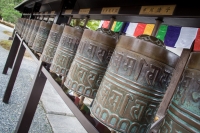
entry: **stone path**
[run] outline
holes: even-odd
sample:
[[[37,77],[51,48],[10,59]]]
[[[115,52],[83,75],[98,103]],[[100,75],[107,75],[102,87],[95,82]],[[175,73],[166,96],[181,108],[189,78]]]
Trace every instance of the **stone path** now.
[[[17,124],[21,112],[23,107],[24,102],[31,85],[31,78],[30,73],[34,73],[36,69],[36,65],[34,65],[33,61],[29,60],[25,58],[22,63],[15,85],[10,99],[9,104],[4,104],[2,101],[3,95],[8,82],[10,76],[11,70],[9,70],[8,75],[6,75],[2,74],[3,68],[5,64],[6,58],[7,60],[8,51],[0,47],[0,133],[13,133]],[[37,110],[32,123],[31,127],[29,131],[31,133],[51,133],[53,132],[51,127],[49,123],[45,112],[41,103],[41,101],[38,105]]]
[[[13,32],[13,29],[7,26],[0,24],[0,40],[7,40],[9,37],[9,35],[5,34],[3,34],[3,31],[6,31]]]

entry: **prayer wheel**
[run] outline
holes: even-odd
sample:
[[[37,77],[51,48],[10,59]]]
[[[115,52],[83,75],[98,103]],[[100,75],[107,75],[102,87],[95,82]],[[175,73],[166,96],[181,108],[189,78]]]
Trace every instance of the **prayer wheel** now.
[[[19,35],[22,35],[23,30],[26,22],[26,19],[24,18],[20,18],[19,31],[18,30]]]
[[[27,23],[25,31],[22,37],[24,38],[24,41],[26,37],[30,27],[32,20],[29,19]]]
[[[159,133],[200,133],[200,52],[192,52],[182,75],[182,79],[179,83],[179,85],[176,90],[176,92],[170,104],[166,115],[162,125],[159,131]]]
[[[71,66],[65,82],[64,84],[67,88],[72,90],[81,95],[83,95],[87,97],[93,98],[95,97],[100,84],[106,70],[108,63],[113,52],[116,44],[116,39],[106,34],[102,33],[98,31],[94,31],[86,29],[83,34],[74,59]]]
[[[28,31],[25,38],[25,42],[27,42],[28,44],[29,39],[34,28],[34,26],[36,22],[36,20],[32,20]]]
[[[67,76],[68,70],[69,72],[70,67],[75,55],[80,41],[83,33],[83,29],[79,28],[69,27],[71,26],[65,26],[65,27],[62,34],[61,38],[59,42],[59,44],[52,62],[50,69],[50,71],[58,74],[63,76]]]
[[[56,51],[58,44],[60,40],[60,38],[62,34],[64,27],[65,26],[54,24],[53,24],[51,29],[46,43],[44,49],[42,53],[41,60],[44,62],[51,64],[52,61]]]
[[[36,20],[33,30],[31,33],[30,37],[28,41],[28,46],[32,46],[36,37],[36,35],[40,26],[41,21],[40,20]]]
[[[52,26],[52,23],[49,23],[42,21],[38,30],[36,37],[32,46],[32,48],[35,52],[42,53],[46,42],[50,31]]]
[[[23,37],[26,30],[27,24],[29,20],[30,19],[25,19],[24,21],[23,30],[21,34],[21,37]]]
[[[91,111],[92,115],[99,121],[110,128],[114,130],[119,132],[130,133],[146,133],[149,129],[161,101],[166,90],[177,61],[179,57],[175,54],[158,45],[154,44],[150,42],[127,36],[120,36],[119,40],[109,63],[107,70],[98,90],[97,94],[92,106]]]
[[[15,31],[19,32],[20,30],[20,25],[21,19],[20,17],[17,21],[17,23],[15,25]]]

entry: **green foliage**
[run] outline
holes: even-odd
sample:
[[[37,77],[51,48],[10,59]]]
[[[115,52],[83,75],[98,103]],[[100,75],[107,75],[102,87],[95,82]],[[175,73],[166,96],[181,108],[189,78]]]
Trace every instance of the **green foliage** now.
[[[20,16],[21,18],[21,13],[20,13],[13,8],[24,0],[0,0],[0,17],[1,17],[6,21],[13,23],[15,23]]]
[[[1,40],[0,43],[0,47],[1,45],[4,49],[9,50],[10,50],[12,43],[12,41],[10,40]]]
[[[89,20],[86,26],[88,28],[92,30],[97,30],[100,23],[100,20]]]
[[[92,30],[97,30],[100,23],[100,20],[89,20],[87,23],[86,27]],[[79,25],[83,26],[85,21],[85,19],[80,20],[78,19],[72,19],[71,23],[70,24],[70,25],[75,26]]]

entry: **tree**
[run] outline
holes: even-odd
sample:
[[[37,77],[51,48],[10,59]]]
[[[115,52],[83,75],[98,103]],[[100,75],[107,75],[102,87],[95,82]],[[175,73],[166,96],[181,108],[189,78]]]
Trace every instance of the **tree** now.
[[[10,22],[15,23],[17,20],[21,15],[21,13],[20,13],[13,8],[24,0],[0,0],[0,17],[1,17],[6,21]]]

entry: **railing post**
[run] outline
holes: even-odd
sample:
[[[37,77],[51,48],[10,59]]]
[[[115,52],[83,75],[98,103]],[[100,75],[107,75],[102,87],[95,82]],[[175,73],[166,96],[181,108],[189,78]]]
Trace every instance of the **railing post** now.
[[[16,55],[20,44],[20,40],[17,35],[16,32],[14,38],[14,39],[9,53],[7,58],[6,63],[3,70],[3,74],[7,74],[8,68],[12,68]]]
[[[7,86],[6,90],[4,94],[3,101],[4,103],[8,103],[8,102],[10,98],[10,96],[12,92],[15,81],[20,67],[25,51],[25,48],[23,44],[23,39],[20,44],[20,45],[17,55],[14,65],[9,81],[7,85]],[[12,59],[14,59],[13,57]]]
[[[24,105],[16,128],[14,133],[28,133],[30,127],[36,110],[42,93],[47,79],[41,70],[43,66],[42,67],[43,63],[41,61],[40,64],[38,67],[32,83],[32,87],[29,92]]]

